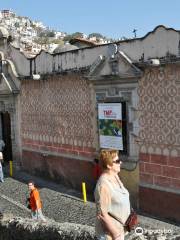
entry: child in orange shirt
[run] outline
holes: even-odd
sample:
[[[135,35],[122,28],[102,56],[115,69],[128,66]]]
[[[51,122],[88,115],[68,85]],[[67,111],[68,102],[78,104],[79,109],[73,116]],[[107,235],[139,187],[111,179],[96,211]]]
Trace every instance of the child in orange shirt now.
[[[32,219],[39,220],[41,220],[45,222],[46,220],[42,213],[42,206],[40,197],[39,192],[37,189],[36,187],[35,189],[34,183],[35,182],[31,181],[28,183],[29,191],[30,189],[29,205],[30,206]]]

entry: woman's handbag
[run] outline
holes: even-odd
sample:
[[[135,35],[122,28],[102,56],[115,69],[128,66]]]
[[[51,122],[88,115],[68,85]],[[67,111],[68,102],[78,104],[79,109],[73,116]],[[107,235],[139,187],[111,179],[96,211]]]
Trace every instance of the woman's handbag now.
[[[116,216],[113,214],[109,212],[108,213],[108,214],[122,224],[128,232],[129,232],[135,228],[135,227],[138,223],[138,217],[135,211],[133,210],[135,209],[131,209],[131,212],[124,225],[121,220]]]
[[[135,209],[131,209],[131,212],[129,216],[124,225],[125,225],[125,227],[129,233],[132,229],[136,228],[135,227],[138,223],[138,217],[135,211],[133,210]]]

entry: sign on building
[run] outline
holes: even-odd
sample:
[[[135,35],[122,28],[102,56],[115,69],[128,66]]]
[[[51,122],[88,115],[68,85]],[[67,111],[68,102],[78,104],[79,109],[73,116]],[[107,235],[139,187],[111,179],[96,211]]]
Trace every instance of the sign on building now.
[[[123,150],[123,140],[122,121],[122,104],[120,103],[99,103],[98,106],[98,120],[99,130],[100,144],[100,148],[107,148],[119,150]]]

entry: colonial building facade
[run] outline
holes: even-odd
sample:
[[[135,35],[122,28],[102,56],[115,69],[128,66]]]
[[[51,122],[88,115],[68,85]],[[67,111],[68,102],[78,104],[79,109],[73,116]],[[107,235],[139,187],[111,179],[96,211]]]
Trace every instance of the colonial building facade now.
[[[150,214],[173,220],[180,220],[179,214],[180,188],[180,134],[179,128],[180,118],[180,68],[179,63],[180,45],[179,41],[180,37],[179,32],[173,29],[168,29],[163,26],[159,26],[142,38],[123,41],[111,44],[96,46],[52,55],[43,51],[34,58],[28,58],[17,49],[12,46],[6,31],[1,28],[0,44],[1,64],[0,101],[1,123],[1,136],[6,142],[5,154],[7,162],[13,158],[14,166],[24,169],[34,174],[41,175],[72,186],[80,190],[82,181],[87,182],[87,187],[91,192],[94,181],[92,175],[93,159],[98,154],[100,147],[99,141],[98,114],[97,108],[99,103],[121,103],[123,107],[123,121],[125,125],[124,148],[120,153],[123,160],[121,176],[131,193],[134,204],[143,211]]]

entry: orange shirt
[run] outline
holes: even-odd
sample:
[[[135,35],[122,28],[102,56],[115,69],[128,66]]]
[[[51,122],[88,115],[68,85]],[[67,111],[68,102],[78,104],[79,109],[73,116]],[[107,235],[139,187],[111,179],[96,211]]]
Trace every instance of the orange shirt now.
[[[37,209],[41,209],[42,207],[40,196],[38,191],[35,187],[35,189],[31,191],[30,196],[30,206],[32,211],[36,211]]]

